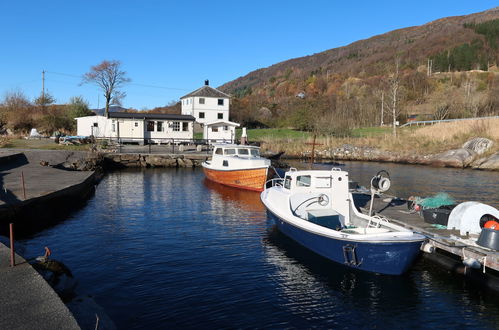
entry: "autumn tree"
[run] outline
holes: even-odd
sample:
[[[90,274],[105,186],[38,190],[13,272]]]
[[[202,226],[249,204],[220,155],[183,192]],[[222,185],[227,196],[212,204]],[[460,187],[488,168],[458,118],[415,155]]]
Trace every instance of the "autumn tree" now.
[[[16,89],[15,91],[7,92],[1,105],[0,112],[0,123],[15,131],[19,131],[28,132],[33,127],[34,123],[32,115],[33,106],[29,100],[22,91]]]
[[[42,110],[44,110],[46,106],[47,106],[56,102],[55,98],[52,95],[47,92],[44,92],[38,97],[34,99],[34,104],[42,108]]]
[[[121,62],[116,60],[109,61],[105,60],[97,65],[91,67],[90,71],[84,74],[81,84],[90,83],[97,85],[102,91],[106,100],[105,111],[105,116],[108,116],[109,112],[109,105],[121,105],[121,101],[127,94],[119,89],[123,87],[123,85],[131,81],[126,75],[126,72],[121,70]]]

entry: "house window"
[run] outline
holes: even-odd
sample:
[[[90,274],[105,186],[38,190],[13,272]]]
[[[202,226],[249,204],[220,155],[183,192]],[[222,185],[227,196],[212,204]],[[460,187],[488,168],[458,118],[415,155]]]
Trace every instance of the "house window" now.
[[[134,123],[135,127],[138,127],[138,122],[136,122]]]
[[[224,105],[224,99],[218,99],[218,105]]]
[[[187,122],[182,122],[182,131],[188,131],[189,129],[189,123]]]
[[[94,124],[93,122],[93,127],[98,127],[98,123],[96,121]]]
[[[164,131],[163,127],[163,123],[162,121],[158,121],[157,124],[157,131],[160,132]]]
[[[203,112],[199,112],[199,117],[200,119],[204,119],[205,117],[205,113]]]
[[[199,98],[199,104],[205,104],[205,98]]]
[[[223,119],[223,113],[218,113],[217,116],[218,119]]]
[[[154,121],[147,121],[147,131],[150,132],[154,131]]]
[[[218,132],[218,126],[213,126],[212,128],[212,132]]]
[[[224,131],[228,131],[228,127],[226,124],[224,127]]]
[[[116,132],[116,124],[114,123],[112,123],[112,132]]]
[[[172,122],[172,127],[173,131],[180,131],[180,122]]]

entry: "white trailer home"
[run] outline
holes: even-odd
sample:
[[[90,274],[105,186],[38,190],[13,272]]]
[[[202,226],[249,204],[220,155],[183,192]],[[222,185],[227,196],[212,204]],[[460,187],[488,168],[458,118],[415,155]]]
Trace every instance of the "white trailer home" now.
[[[195,117],[188,115],[141,113],[110,112],[108,117],[96,115],[96,116],[77,117],[77,135],[82,136],[93,136],[97,138],[113,138],[118,139],[123,142],[137,142],[141,144],[145,142],[161,143],[171,142],[166,139],[185,140],[193,140],[193,125]]]

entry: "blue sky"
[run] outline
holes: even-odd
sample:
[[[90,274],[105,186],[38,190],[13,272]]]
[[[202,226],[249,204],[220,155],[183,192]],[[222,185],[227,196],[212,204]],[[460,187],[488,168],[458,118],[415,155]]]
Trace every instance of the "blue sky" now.
[[[308,55],[344,45],[395,29],[423,24],[442,17],[471,14],[498,6],[497,1],[442,0],[396,1],[295,1],[261,0],[243,1],[184,1],[123,0],[119,1],[69,0],[1,0],[0,5],[0,101],[8,91],[21,90],[31,99],[41,94],[41,71],[46,70],[45,87],[58,103],[66,103],[71,96],[83,96],[92,107],[103,106],[103,97],[97,87],[90,85],[79,86],[80,76],[103,60],[119,60],[133,82],[124,89],[127,95],[122,105],[142,109],[162,106],[201,86],[206,78],[216,87],[258,69],[289,59]]]

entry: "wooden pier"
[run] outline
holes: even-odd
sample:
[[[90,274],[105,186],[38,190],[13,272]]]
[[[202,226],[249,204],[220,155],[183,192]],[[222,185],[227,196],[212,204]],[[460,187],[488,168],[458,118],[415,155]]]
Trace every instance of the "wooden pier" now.
[[[430,224],[425,222],[418,212],[411,211],[408,209],[406,201],[389,195],[381,194],[383,195],[374,199],[373,214],[377,214],[386,218],[390,221],[424,235],[428,238],[428,243],[432,245],[435,249],[432,254],[438,254],[442,252],[452,255],[457,260],[462,260],[472,258],[479,262],[481,266],[479,271],[486,273],[491,271],[495,272],[499,272],[499,251],[495,251],[477,245],[476,241],[479,235],[461,236],[459,230],[449,230],[442,226]],[[355,204],[360,207],[364,213],[369,213],[369,207],[370,195],[354,193]]]

